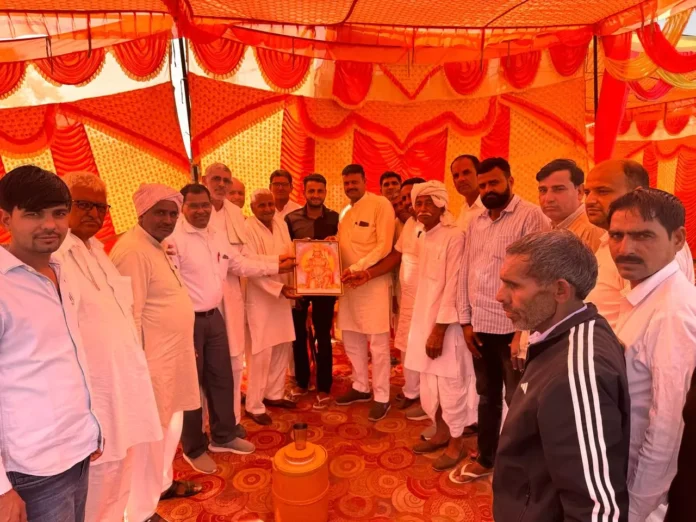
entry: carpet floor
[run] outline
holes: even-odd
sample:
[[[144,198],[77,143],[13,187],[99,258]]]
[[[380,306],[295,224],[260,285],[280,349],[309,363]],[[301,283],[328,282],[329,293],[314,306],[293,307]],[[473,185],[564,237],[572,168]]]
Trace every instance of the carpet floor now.
[[[271,487],[272,466],[271,459],[278,449],[290,443],[293,423],[300,422],[308,423],[308,440],[325,448],[329,454],[330,500],[328,521],[333,522],[356,521],[434,522],[479,522],[492,521],[492,497],[490,480],[466,485],[456,485],[450,482],[446,473],[436,473],[430,465],[441,452],[424,456],[415,456],[410,449],[419,439],[420,432],[430,425],[428,421],[407,421],[403,413],[393,405],[387,417],[376,423],[368,421],[369,402],[346,407],[331,406],[323,411],[312,410],[314,392],[300,399],[296,410],[268,409],[274,423],[270,426],[258,426],[249,419],[243,421],[249,440],[256,445],[257,451],[253,455],[211,454],[218,466],[216,475],[203,475],[196,472],[183,460],[179,449],[174,465],[176,479],[194,480],[204,485],[204,491],[193,498],[162,501],[157,512],[169,522],[274,521]],[[334,344],[334,398],[350,388],[350,364],[340,343]],[[402,367],[392,366],[391,397],[395,397],[403,384]],[[475,446],[475,438],[470,438],[468,443]]]

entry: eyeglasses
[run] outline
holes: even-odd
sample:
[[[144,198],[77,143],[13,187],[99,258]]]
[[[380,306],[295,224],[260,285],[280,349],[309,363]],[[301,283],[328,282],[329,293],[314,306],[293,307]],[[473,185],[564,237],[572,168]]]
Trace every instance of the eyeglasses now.
[[[103,215],[107,213],[111,207],[110,205],[97,203],[81,200],[73,200],[72,203],[79,209],[86,212],[90,212],[94,208],[96,207],[98,213]]]

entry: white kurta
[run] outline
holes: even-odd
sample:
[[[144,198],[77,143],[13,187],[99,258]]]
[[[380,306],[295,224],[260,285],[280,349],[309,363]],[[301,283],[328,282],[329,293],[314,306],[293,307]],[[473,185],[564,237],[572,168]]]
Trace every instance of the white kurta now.
[[[362,198],[342,211],[338,231],[338,237],[343,270],[360,271],[369,268],[388,255],[392,248],[393,242],[395,216],[392,205],[386,198],[370,193],[366,193]],[[344,288],[344,295],[340,297],[337,321],[339,329],[367,334],[382,334],[390,331],[390,292],[392,274],[384,274],[357,288]]]
[[[398,323],[394,342],[394,346],[403,352],[407,349],[408,337],[418,283],[418,259],[420,242],[417,234],[422,229],[414,218],[410,218],[404,225],[403,230],[394,249],[402,254],[399,272],[399,302],[400,306]]]
[[[78,285],[78,322],[89,366],[92,403],[99,419],[107,442],[102,457],[93,464],[98,465],[124,459],[128,449],[136,445],[161,439],[163,435],[158,416],[156,403],[147,363],[133,319],[133,292],[130,278],[122,276],[104,252],[103,245],[95,238],[89,239],[90,249],[78,238],[71,233],[66,238],[57,254],[71,281]]]
[[[249,278],[246,295],[246,309],[251,341],[251,352],[255,354],[273,346],[295,340],[294,325],[292,318],[292,302],[281,294],[282,286],[291,284],[290,274],[278,274],[272,276]],[[273,223],[273,231],[269,230],[260,220],[253,216],[245,221],[250,250],[259,255],[275,256],[292,253],[293,246],[286,223],[275,216]]]
[[[137,224],[117,242],[111,253],[111,258],[121,274],[131,278],[134,304],[133,311],[136,329],[140,334],[151,378],[161,426],[167,430],[173,413],[198,409],[201,405],[193,339],[194,321],[194,309],[186,288],[173,262],[166,253],[165,248]]]
[[[479,195],[473,205],[469,206],[465,199],[456,222],[456,226],[465,234],[467,233],[470,221],[477,215],[485,210]]]
[[[596,255],[599,271],[596,285],[584,301],[595,304],[599,312],[609,323],[612,328],[616,331],[619,318],[621,304],[624,296],[630,291],[630,284],[621,277],[611,255],[609,244],[609,237],[607,232],[603,237],[595,255]],[[683,248],[678,252],[675,258],[681,270],[689,281],[694,284],[694,274],[693,259],[689,247],[686,243]]]
[[[629,504],[629,522],[642,522],[661,504],[667,504],[667,493],[677,470],[677,458],[682,437],[683,425],[682,412],[693,371],[696,366],[696,288],[686,279],[676,260],[632,289],[622,301],[617,334],[626,347],[627,376],[631,401],[631,431],[628,476]],[[654,517],[649,520],[662,520]]]

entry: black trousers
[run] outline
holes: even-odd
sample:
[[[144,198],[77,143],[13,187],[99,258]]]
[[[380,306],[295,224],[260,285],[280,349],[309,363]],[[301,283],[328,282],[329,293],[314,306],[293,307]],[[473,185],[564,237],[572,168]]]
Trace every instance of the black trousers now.
[[[233,404],[234,384],[227,335],[224,319],[219,311],[215,310],[213,314],[206,317],[196,316],[194,328],[194,343],[199,383],[204,391],[208,404],[211,438],[215,443],[224,444],[236,438],[237,430]],[[207,450],[208,438],[203,429],[203,416],[202,407],[196,410],[184,412],[184,417],[181,441],[184,454],[190,458],[197,458]]]
[[[319,392],[330,394],[332,383],[332,353],[331,334],[334,312],[335,297],[325,296],[309,296],[300,300],[297,306],[292,309],[296,339],[293,343],[293,351],[295,367],[295,377],[299,388],[308,389],[310,377],[310,366],[307,346],[307,331],[306,324],[309,305],[312,304],[312,319],[317,347],[316,360],[317,388]]]
[[[485,467],[493,467],[496,452],[498,446],[502,415],[503,385],[505,383],[505,400],[508,407],[522,375],[512,367],[510,347],[514,334],[507,334],[503,335],[479,333],[477,335],[484,345],[478,348],[482,357],[474,360],[474,367],[476,378],[476,389],[480,398],[478,410],[478,445],[479,453],[478,462]]]

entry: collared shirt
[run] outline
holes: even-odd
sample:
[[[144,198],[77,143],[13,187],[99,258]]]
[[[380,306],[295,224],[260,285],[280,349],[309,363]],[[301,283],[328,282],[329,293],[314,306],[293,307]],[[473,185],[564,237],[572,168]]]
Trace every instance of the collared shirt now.
[[[0,495],[12,489],[5,472],[12,471],[38,476],[53,476],[64,472],[97,450],[100,440],[100,427],[92,408],[88,378],[89,370],[78,328],[76,290],[55,258],[50,261],[57,278],[59,291],[50,279],[22,262],[0,246]]]
[[[315,219],[308,217],[306,205],[290,213],[285,216],[285,221],[288,227],[291,239],[305,239],[322,240],[330,236],[336,236],[338,232],[339,213],[322,206],[322,214]]]
[[[550,230],[550,223],[539,208],[515,195],[496,221],[491,221],[490,211],[480,213],[471,220],[467,234],[465,253],[462,260],[458,298],[460,324],[471,324],[476,332],[495,334],[507,334],[515,331],[511,321],[507,318],[501,305],[495,298],[500,286],[500,273],[506,254],[507,246],[530,233]]]
[[[276,210],[276,215],[283,221],[287,215],[293,212],[302,208],[302,206],[292,200],[288,200],[288,201],[282,210]]]
[[[596,252],[600,245],[605,231],[589,222],[586,212],[584,204],[581,204],[575,211],[559,224],[555,226],[552,225],[554,229],[566,229],[574,234],[590,247],[593,252]]]
[[[591,302],[597,306],[599,312],[609,323],[612,328],[616,331],[622,299],[630,290],[630,283],[621,277],[611,255],[609,244],[609,235],[606,231],[596,254],[598,266],[598,276],[596,285],[587,297],[585,302]],[[683,248],[677,253],[675,258],[681,270],[689,281],[694,285],[694,273],[693,260],[689,248],[686,243]]]
[[[231,248],[220,233],[208,226],[204,229],[197,229],[183,219],[177,223],[175,231],[167,241],[175,247],[176,253],[174,257],[182,278],[188,290],[196,312],[205,312],[220,306],[223,298],[223,283],[229,270],[238,276],[251,277],[278,273],[278,258],[267,261],[257,256],[247,257],[241,254],[239,249]]]
[[[622,302],[617,335],[624,344],[631,406],[631,431],[628,476],[628,484],[630,505],[629,522],[643,522],[661,504],[666,504],[670,484],[677,471],[677,461],[683,423],[682,412],[696,360],[696,288],[685,278],[676,261],[672,262],[629,291]]]
[[[528,343],[529,345],[543,342],[554,329],[559,325],[574,316],[587,310],[587,305],[584,305],[579,309],[566,316],[562,319],[543,332],[532,332],[529,336]]]
[[[86,357],[90,368],[89,379],[94,407],[103,428],[104,438],[108,441],[98,462],[99,465],[125,458],[129,448],[139,444],[156,441],[162,439],[162,431],[157,413],[157,408],[147,363],[133,319],[133,294],[130,278],[121,275],[105,253],[102,243],[94,238],[89,239],[89,248],[71,232],[66,238],[56,256],[79,294],[78,305],[78,321]]]
[[[474,217],[482,212],[486,212],[486,209],[482,203],[480,195],[470,207],[465,199],[464,202],[456,221],[456,225],[462,232],[466,234],[468,230],[469,224]]]

